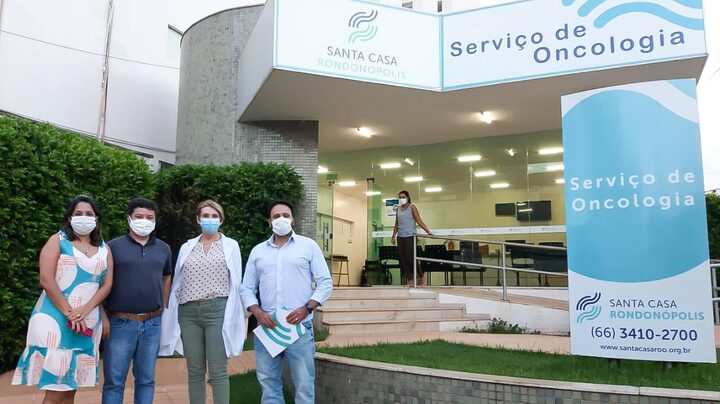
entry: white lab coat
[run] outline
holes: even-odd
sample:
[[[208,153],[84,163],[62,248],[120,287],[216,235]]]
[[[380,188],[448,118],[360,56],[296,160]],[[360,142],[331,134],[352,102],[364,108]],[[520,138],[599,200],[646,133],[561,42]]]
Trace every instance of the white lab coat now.
[[[225,312],[222,332],[224,341],[225,350],[228,357],[239,356],[242,352],[247,330],[247,322],[239,291],[242,280],[242,262],[239,244],[234,240],[221,234],[222,245],[226,263],[229,269],[230,277],[230,289]],[[180,326],[178,320],[178,312],[179,304],[177,294],[183,280],[182,266],[199,241],[199,236],[188,241],[181,247],[176,265],[169,301],[169,306],[162,315],[160,356],[171,356],[176,352],[182,355],[183,351]]]

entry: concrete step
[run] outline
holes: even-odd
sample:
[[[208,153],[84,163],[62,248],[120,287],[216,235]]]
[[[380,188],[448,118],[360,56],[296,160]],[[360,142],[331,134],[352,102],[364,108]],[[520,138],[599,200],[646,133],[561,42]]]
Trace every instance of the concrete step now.
[[[422,308],[437,307],[439,304],[436,297],[428,298],[417,298],[417,297],[390,299],[353,299],[339,298],[341,299],[332,298],[325,303],[324,308],[329,309],[343,309],[347,310],[356,309],[377,309],[400,308]]]
[[[409,288],[385,287],[360,287],[358,288],[346,287],[333,288],[332,299],[344,299],[348,298],[361,299],[390,298],[406,298],[410,296],[422,296],[429,297],[437,295],[433,292],[418,291],[416,290],[411,292]]]
[[[448,318],[441,321],[435,320],[423,320],[409,321],[395,320],[364,322],[344,321],[340,322],[328,323],[331,335],[356,334],[378,333],[391,332],[416,332],[439,331],[457,331],[464,327],[469,327],[474,328],[486,326],[489,316],[485,315],[473,315],[472,317]]]
[[[323,322],[328,323],[343,321],[358,321],[362,322],[369,321],[398,320],[410,321],[421,320],[443,320],[447,318],[461,318],[465,314],[463,305],[456,305],[456,307],[400,308],[392,308],[357,310],[335,309],[322,309],[322,316]]]

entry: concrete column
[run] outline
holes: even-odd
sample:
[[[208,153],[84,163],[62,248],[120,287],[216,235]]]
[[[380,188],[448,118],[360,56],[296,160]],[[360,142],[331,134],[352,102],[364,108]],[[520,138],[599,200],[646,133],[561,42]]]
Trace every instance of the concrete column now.
[[[302,178],[304,189],[304,200],[295,208],[296,230],[301,234],[314,238],[316,231],[318,142],[318,123],[306,121],[237,122],[237,99],[239,86],[238,73],[239,58],[264,6],[250,6],[223,11],[210,16],[194,24],[184,34],[181,45],[181,60],[176,163],[181,164],[190,163],[224,165],[246,162],[264,162],[289,163]]]

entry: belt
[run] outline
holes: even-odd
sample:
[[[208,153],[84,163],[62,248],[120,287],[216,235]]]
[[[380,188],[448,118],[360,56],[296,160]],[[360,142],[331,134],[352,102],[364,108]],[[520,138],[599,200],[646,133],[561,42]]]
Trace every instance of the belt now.
[[[163,308],[160,308],[152,312],[144,313],[135,314],[137,313],[110,312],[110,316],[115,317],[133,320],[140,321],[144,321],[160,316],[163,312]]]

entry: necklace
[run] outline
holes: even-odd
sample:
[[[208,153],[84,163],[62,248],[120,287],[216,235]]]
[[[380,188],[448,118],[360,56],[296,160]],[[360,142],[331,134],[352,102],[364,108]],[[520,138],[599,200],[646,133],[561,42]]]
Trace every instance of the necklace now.
[[[76,249],[77,249],[85,255],[87,255],[90,250],[92,246],[90,245],[86,245],[78,243],[76,244],[75,245]]]

